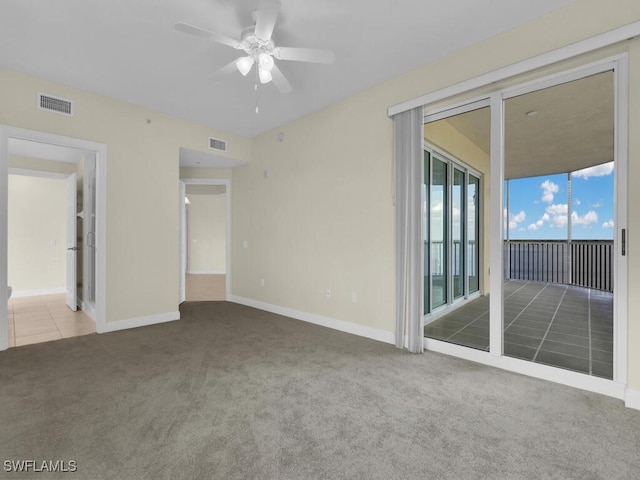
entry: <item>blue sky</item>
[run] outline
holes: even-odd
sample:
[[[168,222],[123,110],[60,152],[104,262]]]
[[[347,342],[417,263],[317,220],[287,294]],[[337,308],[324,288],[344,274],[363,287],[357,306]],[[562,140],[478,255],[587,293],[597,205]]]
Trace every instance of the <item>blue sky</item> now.
[[[561,174],[510,180],[509,238],[514,239],[567,239],[568,208],[567,191],[568,187],[567,174]],[[609,162],[572,173],[572,221],[573,239],[604,239],[609,240],[613,238],[614,198],[614,187],[613,162]],[[507,215],[505,202],[505,228]]]

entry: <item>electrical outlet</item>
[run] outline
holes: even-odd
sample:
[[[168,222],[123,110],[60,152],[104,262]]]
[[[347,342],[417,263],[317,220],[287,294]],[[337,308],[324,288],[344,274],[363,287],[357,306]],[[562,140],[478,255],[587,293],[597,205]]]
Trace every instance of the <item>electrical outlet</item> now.
[[[331,289],[327,288],[325,294],[327,298],[331,298],[332,294]]]
[[[266,279],[262,278],[261,277],[260,282],[261,287],[264,287],[265,285],[265,280]]]
[[[351,302],[353,303],[357,303],[357,293],[354,291],[352,291],[351,294]]]

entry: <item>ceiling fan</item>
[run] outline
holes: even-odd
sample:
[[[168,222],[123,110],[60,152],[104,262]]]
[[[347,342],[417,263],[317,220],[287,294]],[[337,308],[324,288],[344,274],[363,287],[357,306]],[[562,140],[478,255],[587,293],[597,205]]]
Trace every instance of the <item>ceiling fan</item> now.
[[[275,46],[272,36],[281,5],[279,0],[261,0],[258,9],[252,12],[252,18],[255,24],[244,29],[241,34],[241,39],[237,40],[199,27],[184,23],[176,23],[175,28],[179,31],[197,36],[209,38],[218,43],[243,51],[246,55],[233,61],[211,75],[215,78],[238,71],[245,77],[256,63],[257,72],[256,89],[258,80],[263,84],[273,82],[274,86],[282,93],[288,93],[292,91],[291,85],[276,64],[275,60],[296,61],[329,64],[333,63],[336,57],[331,50]]]

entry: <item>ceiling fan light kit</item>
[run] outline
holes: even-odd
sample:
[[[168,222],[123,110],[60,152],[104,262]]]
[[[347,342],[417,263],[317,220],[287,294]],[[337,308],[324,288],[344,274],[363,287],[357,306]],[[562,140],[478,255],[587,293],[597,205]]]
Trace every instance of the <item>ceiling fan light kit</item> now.
[[[246,76],[252,68],[254,61],[250,56],[246,56],[248,57],[242,57],[237,60],[236,63],[237,68],[240,73],[244,76]]]
[[[196,36],[206,37],[218,43],[243,51],[247,54],[212,74],[212,78],[218,78],[238,70],[244,77],[250,72],[254,64],[257,64],[257,70],[256,89],[258,79],[261,84],[273,83],[277,90],[284,94],[292,91],[291,85],[276,64],[275,60],[331,64],[335,59],[334,53],[328,50],[290,47],[276,47],[272,38],[273,33],[280,8],[280,0],[261,0],[258,9],[251,14],[256,25],[245,28],[242,32],[240,41],[199,27],[184,23],[175,23],[176,30]]]

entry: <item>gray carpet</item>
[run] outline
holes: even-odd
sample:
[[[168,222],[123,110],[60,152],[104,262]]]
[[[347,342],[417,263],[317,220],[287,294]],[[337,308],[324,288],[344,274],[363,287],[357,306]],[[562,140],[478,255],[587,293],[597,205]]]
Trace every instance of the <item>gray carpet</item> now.
[[[388,345],[225,302],[183,303],[181,321],[109,334],[93,335],[0,351],[0,478],[175,479],[536,479],[640,479],[640,412],[624,408],[621,401],[432,353],[411,356]],[[76,460],[78,469],[74,474],[6,473],[3,468],[5,460]]]

